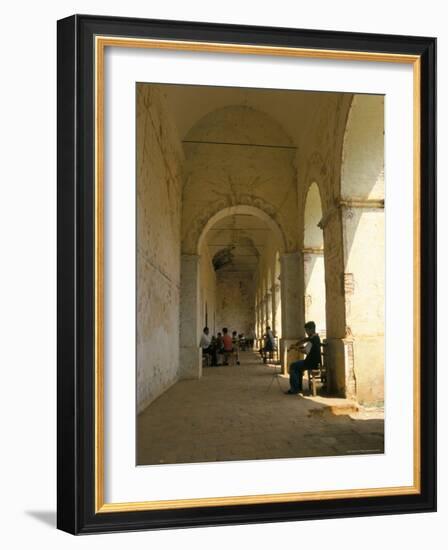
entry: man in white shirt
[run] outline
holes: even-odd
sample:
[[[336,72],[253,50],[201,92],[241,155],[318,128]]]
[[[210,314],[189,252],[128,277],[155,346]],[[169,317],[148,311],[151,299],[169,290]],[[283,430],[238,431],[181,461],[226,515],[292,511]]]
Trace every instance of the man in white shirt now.
[[[205,327],[201,336],[200,343],[199,345],[202,350],[202,354],[210,356],[211,365],[216,367],[217,363],[217,358],[216,347],[212,344],[212,340],[209,335],[209,331],[208,327]]]
[[[208,327],[205,327],[201,336],[200,342],[200,346],[204,352],[209,346],[210,348],[211,339],[209,335],[209,331]]]

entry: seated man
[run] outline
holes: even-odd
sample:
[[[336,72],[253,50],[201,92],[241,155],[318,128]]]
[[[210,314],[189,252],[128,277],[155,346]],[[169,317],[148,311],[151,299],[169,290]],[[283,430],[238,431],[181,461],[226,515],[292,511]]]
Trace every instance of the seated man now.
[[[265,335],[263,336],[264,340],[264,346],[260,349],[260,353],[263,359],[263,363],[267,363],[268,355],[272,355],[272,353],[275,349],[275,338],[270,326],[267,326]]]
[[[214,346],[211,345],[211,339],[209,335],[209,331],[208,327],[205,327],[201,336],[200,344],[199,344],[202,349],[202,354],[208,357],[212,365],[216,365],[215,350]]]
[[[305,324],[305,330],[307,337],[301,340],[289,348],[288,352],[293,349],[297,349],[301,346],[303,352],[307,354],[305,359],[294,362],[290,365],[290,389],[284,393],[291,394],[298,394],[303,392],[302,384],[304,371],[318,368],[321,360],[321,344],[319,335],[316,332],[316,327],[314,321],[310,321]]]

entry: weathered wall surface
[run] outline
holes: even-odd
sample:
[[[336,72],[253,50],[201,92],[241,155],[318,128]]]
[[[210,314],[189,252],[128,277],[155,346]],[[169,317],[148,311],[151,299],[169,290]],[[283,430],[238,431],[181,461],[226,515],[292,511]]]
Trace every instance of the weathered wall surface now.
[[[346,321],[348,329],[353,338],[353,367],[357,397],[360,402],[374,403],[384,401],[384,389],[385,260],[384,193],[384,96],[355,96],[348,120],[344,143],[343,160],[341,175],[342,214],[346,311]]]
[[[222,327],[227,327],[231,333],[234,329],[238,333],[248,334],[250,329],[255,323],[254,299],[255,300],[253,279],[251,274],[218,272],[216,277],[217,283],[217,316],[216,320],[217,326],[217,330],[221,331]]]
[[[382,402],[384,394],[384,334],[385,312],[385,265],[384,242],[385,237],[384,214],[382,209],[363,207],[365,208],[346,209],[344,213],[345,261],[346,322],[353,337],[354,361],[354,374],[356,378],[357,397],[360,402]]]
[[[156,86],[137,86],[137,409],[139,413],[153,400],[177,380],[179,355],[180,249],[181,193],[181,176],[180,168],[182,153],[177,136],[170,122],[162,95]]]
[[[304,252],[304,269],[305,295],[304,299],[305,303],[305,321],[314,321],[316,324],[316,329],[323,338],[326,334],[325,307],[325,284],[324,261],[323,250],[322,253],[310,252]]]

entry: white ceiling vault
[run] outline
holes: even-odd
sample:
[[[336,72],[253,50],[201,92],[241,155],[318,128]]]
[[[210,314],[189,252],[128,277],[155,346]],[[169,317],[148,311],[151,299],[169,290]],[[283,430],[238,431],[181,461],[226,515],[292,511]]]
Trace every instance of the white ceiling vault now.
[[[180,141],[184,141],[191,128],[206,115],[216,110],[233,105],[245,106],[264,112],[279,123],[290,138],[293,145],[298,146],[305,137],[303,130],[318,121],[319,115],[323,107],[331,104],[335,107],[342,96],[351,96],[351,94],[324,92],[267,89],[180,85],[163,85],[163,91],[179,134]]]

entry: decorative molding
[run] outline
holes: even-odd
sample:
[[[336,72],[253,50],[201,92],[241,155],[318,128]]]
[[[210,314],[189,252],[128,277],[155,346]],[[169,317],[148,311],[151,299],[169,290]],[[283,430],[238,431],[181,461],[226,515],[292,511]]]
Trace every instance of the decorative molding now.
[[[384,205],[385,203],[384,199],[340,199],[338,207],[357,208],[369,208],[384,209]]]
[[[323,255],[324,253],[324,249],[322,248],[306,247],[302,249],[302,252],[305,256],[305,254],[314,255]]]
[[[317,224],[319,228],[324,229],[332,215],[340,209],[345,208],[352,209],[357,208],[380,209],[384,209],[384,205],[385,203],[384,199],[358,199],[340,199],[331,207],[327,211],[322,218],[318,224]]]

